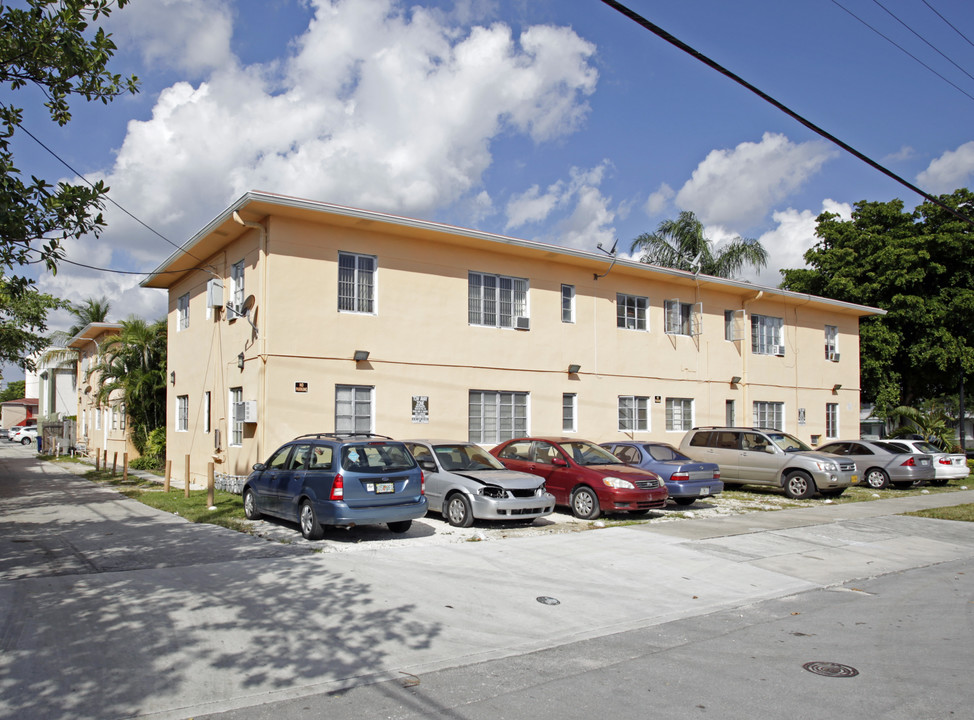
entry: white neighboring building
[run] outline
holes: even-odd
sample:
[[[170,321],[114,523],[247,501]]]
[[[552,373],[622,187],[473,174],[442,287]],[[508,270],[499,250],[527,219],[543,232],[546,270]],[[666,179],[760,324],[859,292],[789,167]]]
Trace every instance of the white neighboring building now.
[[[59,419],[76,415],[78,403],[76,377],[76,361],[60,362],[46,362],[38,358],[36,371],[25,370],[25,396],[38,398],[38,417],[42,418],[55,416]]]

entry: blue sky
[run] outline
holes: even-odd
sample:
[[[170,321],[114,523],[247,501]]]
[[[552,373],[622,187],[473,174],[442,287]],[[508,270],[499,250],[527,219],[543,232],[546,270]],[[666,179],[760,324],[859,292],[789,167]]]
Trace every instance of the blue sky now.
[[[27,109],[25,126],[80,173],[107,182],[117,203],[178,246],[247,190],[262,190],[423,218],[520,237],[593,250],[599,242],[627,252],[632,239],[685,209],[696,213],[715,242],[738,235],[760,239],[771,253],[772,266],[745,279],[777,286],[780,267],[797,267],[814,240],[814,218],[825,209],[847,215],[856,201],[901,199],[912,209],[921,198],[816,135],[764,101],[595,0],[499,0],[401,3],[388,0],[135,0],[112,16],[109,27],[119,47],[113,70],[142,78],[142,92],[105,106],[76,104],[73,122],[62,130],[50,123],[28,90],[14,100]],[[737,0],[629,0],[629,7],[903,177],[936,195],[970,185],[974,164],[974,9],[969,0]],[[115,270],[150,271],[175,250],[173,246],[109,206],[107,233],[68,245],[67,259]],[[94,271],[64,263],[57,275],[37,276],[39,288],[72,301],[105,295],[113,303],[113,321],[134,313],[153,320],[165,315],[165,294],[138,288],[140,277]],[[73,179],[70,171],[22,135],[15,146],[20,170],[52,179]],[[925,67],[853,17],[845,7],[934,69]],[[939,55],[890,12],[948,57]]]

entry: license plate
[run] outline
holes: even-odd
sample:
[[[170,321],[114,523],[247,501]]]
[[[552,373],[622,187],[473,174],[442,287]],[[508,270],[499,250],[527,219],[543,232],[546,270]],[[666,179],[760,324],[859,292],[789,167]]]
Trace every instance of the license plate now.
[[[705,487],[700,489],[699,494],[700,495],[702,496],[709,495],[709,487]]]
[[[852,475],[851,478],[851,483],[854,484],[858,483],[858,479],[859,479],[857,475]]]
[[[391,493],[395,492],[395,488],[394,483],[390,482],[384,483],[375,483],[375,492],[378,494],[387,493]]]
[[[925,466],[930,464],[930,461],[926,459],[921,459],[920,462],[920,464]]]

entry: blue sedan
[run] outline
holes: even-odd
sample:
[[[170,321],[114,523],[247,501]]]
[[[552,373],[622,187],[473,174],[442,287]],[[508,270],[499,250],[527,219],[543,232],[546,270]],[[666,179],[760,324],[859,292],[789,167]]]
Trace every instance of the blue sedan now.
[[[670,498],[680,505],[689,505],[697,500],[718,495],[723,491],[719,467],[716,463],[694,461],[682,454],[670,444],[652,442],[616,442],[602,443],[602,447],[608,450],[625,463],[657,473],[664,480]]]

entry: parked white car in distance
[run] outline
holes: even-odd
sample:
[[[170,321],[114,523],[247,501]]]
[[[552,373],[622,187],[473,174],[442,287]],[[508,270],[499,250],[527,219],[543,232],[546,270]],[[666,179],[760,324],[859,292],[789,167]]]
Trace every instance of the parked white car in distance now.
[[[950,480],[967,478],[970,472],[967,462],[966,453],[947,453],[927,441],[895,438],[885,440],[890,444],[906,446],[909,452],[929,454],[933,457],[933,463],[935,470],[935,479],[930,481],[930,485],[941,486],[946,485]]]
[[[30,444],[36,440],[38,434],[36,426],[23,426],[11,429],[8,439],[12,442],[18,442],[24,445]]]

